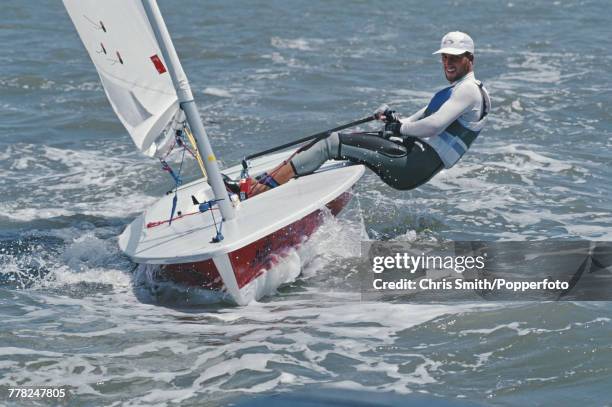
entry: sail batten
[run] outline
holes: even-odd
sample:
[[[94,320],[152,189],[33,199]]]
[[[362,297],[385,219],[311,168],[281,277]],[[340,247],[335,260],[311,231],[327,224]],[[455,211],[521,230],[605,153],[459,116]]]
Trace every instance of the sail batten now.
[[[63,0],[69,15],[98,73],[108,99],[114,111],[140,151],[151,156],[162,155],[173,138],[173,129],[178,121],[183,120],[184,116],[180,110],[178,97],[153,31],[140,0]]]

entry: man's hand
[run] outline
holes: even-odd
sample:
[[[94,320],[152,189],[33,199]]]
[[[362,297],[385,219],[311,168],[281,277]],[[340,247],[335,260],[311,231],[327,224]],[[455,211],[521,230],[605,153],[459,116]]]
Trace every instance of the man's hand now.
[[[382,120],[381,118],[384,114],[384,112],[390,109],[388,105],[386,104],[382,104],[375,110],[373,114],[376,120]]]
[[[394,122],[390,123],[387,123],[384,128],[383,135],[384,138],[387,139],[397,138],[401,140],[402,140],[401,129],[402,124],[398,122]],[[396,140],[391,140],[394,141]]]
[[[375,118],[382,121],[386,123],[399,123],[399,118],[400,118],[399,114],[395,111],[390,109],[389,105],[383,104],[376,109],[374,113]]]

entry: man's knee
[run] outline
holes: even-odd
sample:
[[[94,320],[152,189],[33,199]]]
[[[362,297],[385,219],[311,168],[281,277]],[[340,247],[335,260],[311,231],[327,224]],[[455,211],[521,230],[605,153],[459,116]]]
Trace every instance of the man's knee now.
[[[328,136],[324,139],[326,144],[327,149],[327,153],[330,159],[339,158],[340,152],[340,136],[338,132],[333,132]]]
[[[338,133],[334,132],[328,136],[318,141],[302,151],[296,154],[290,161],[296,175],[304,175],[309,174],[315,171],[324,163],[328,160],[337,158],[339,153],[340,142]]]

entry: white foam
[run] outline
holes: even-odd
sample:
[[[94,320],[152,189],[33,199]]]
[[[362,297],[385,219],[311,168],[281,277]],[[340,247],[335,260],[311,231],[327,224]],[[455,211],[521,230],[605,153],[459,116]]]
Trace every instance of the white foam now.
[[[290,71],[286,69],[269,69],[257,69],[254,74],[250,74],[248,77],[249,80],[256,81],[264,81],[277,80],[290,75]]]
[[[572,235],[595,239],[606,241],[612,241],[612,229],[608,226],[597,225],[592,223],[586,224],[573,224],[566,223],[564,226],[568,233]]]
[[[372,303],[341,303],[335,305],[326,304],[324,308],[314,307],[307,301],[284,301],[280,303],[256,303],[240,309],[239,313],[242,317],[242,324],[233,328],[226,334],[240,338],[240,342],[229,343],[222,349],[213,348],[199,350],[200,356],[193,366],[207,366],[196,382],[200,390],[206,382],[206,392],[216,393],[229,386],[235,391],[258,392],[276,388],[286,380],[282,375],[252,387],[235,387],[234,383],[230,386],[232,374],[244,369],[271,373],[270,362],[300,366],[326,376],[329,385],[342,387],[346,385],[372,389],[368,384],[335,379],[335,373],[320,365],[331,353],[353,360],[355,369],[363,373],[379,373],[388,378],[387,382],[376,386],[377,391],[394,391],[409,394],[413,385],[437,383],[434,374],[442,364],[417,353],[405,355],[421,360],[412,373],[406,372],[399,373],[397,364],[382,360],[376,354],[367,356],[374,347],[392,343],[397,332],[444,314],[465,311],[469,306],[448,307],[444,306],[408,306],[400,304]],[[260,327],[264,329],[273,323],[275,328],[265,341],[260,336],[250,337],[242,335]],[[237,350],[252,347],[260,349],[264,344],[269,353],[257,353],[232,357]],[[308,377],[291,373],[290,380],[293,385],[305,384],[312,380]],[[297,329],[292,320],[297,319],[308,322],[308,330]],[[377,321],[373,327],[363,325],[367,321]],[[352,327],[351,322],[360,322],[359,330]],[[275,337],[284,339],[281,343],[275,343]],[[225,357],[220,363],[216,360],[221,356]],[[233,314],[239,311],[223,311]],[[297,354],[302,355],[296,358],[291,355]]]
[[[278,52],[274,52],[271,54],[266,54],[261,57],[265,59],[270,59],[273,63],[286,66],[292,68],[297,68],[304,69],[309,68],[309,66],[295,58],[289,57],[290,58],[285,57]]]
[[[98,237],[92,229],[83,230],[75,227],[60,229],[54,229],[47,231],[32,230],[23,234],[23,244],[16,253],[0,253],[0,273],[5,274],[5,278],[21,287],[36,291],[76,286],[83,283],[98,286],[103,285],[111,287],[117,290],[128,290],[131,286],[131,278],[127,270],[131,266],[127,260],[121,256],[114,240],[106,240]],[[104,228],[99,228],[94,231],[102,234],[110,232]],[[49,248],[45,242],[52,237],[53,245]],[[60,238],[64,243],[55,243]]]
[[[127,289],[131,287],[131,279],[125,270],[115,270],[107,268],[98,268],[77,273],[72,270],[66,270],[56,269],[54,273],[54,281],[51,283],[48,279],[40,286],[54,286],[75,285],[81,283],[88,283],[98,285],[108,285],[116,289],[122,288]]]
[[[14,198],[0,203],[0,215],[12,221],[28,221],[83,214],[92,216],[121,217],[132,215],[141,211],[157,199],[133,187],[143,184],[147,178],[147,172],[151,172],[151,162],[147,163],[144,158],[132,152],[114,155],[105,152],[105,147],[95,150],[73,150],[27,144],[10,145],[6,151],[0,154],[0,158],[9,162],[11,171],[6,175],[6,179],[16,184]],[[22,176],[24,172],[28,173],[27,177]],[[44,195],[44,200],[37,198]]]
[[[258,300],[265,296],[276,294],[276,291],[280,285],[293,282],[299,275],[301,271],[301,263],[300,258],[296,250],[292,249],[287,252],[282,258],[276,258],[275,261],[276,264],[269,269],[265,271],[256,279],[244,287],[240,289],[245,305]]]
[[[219,88],[213,87],[206,87],[203,92],[206,94],[219,97],[226,98],[231,98],[232,94],[227,90]]]
[[[232,359],[221,362],[205,370],[196,381],[196,384],[201,383],[218,376],[231,375],[240,370],[246,369],[256,371],[267,372],[271,371],[266,368],[267,362],[276,356],[269,354],[252,353],[243,355],[236,359]]]
[[[588,329],[590,324],[597,323],[608,323],[612,320],[608,318],[600,317],[589,321],[583,322],[573,322],[561,327],[555,328],[528,327],[522,328],[526,323],[517,321],[505,324],[496,325],[495,327],[478,329],[464,330],[459,331],[459,335],[477,334],[490,335],[500,330],[508,329],[516,332],[517,336],[523,336],[531,334],[535,334],[539,335],[547,333],[556,333],[568,331],[574,328],[581,328]],[[486,355],[485,362],[491,354],[491,353],[480,355],[485,357]],[[478,367],[483,363],[477,364]]]
[[[333,216],[327,211],[323,224],[299,250],[304,277],[312,277],[323,271],[330,262],[345,258],[355,257],[360,255],[361,247],[361,235],[358,228],[361,224],[345,218],[341,220]]]
[[[539,153],[535,151],[541,147],[533,145],[523,144],[519,145],[515,144],[509,144],[501,146],[496,146],[494,150],[485,148],[480,151],[487,153],[504,154],[505,160],[509,160],[514,165],[499,162],[489,163],[493,166],[499,166],[523,172],[535,173],[535,171],[547,171],[557,173],[571,169],[573,161],[566,158],[562,160],[549,157],[543,153]],[[512,162],[513,157],[521,157],[520,166],[516,161]]]
[[[103,266],[108,263],[108,257],[116,255],[116,249],[111,249],[107,241],[100,239],[92,232],[86,232],[86,233],[74,239],[63,251],[62,258],[66,265],[76,271],[82,271],[85,266],[94,267]]]
[[[273,47],[280,49],[294,49],[302,51],[313,51],[313,44],[321,45],[324,42],[322,40],[314,39],[297,38],[295,39],[285,39],[274,36],[276,37],[271,37],[270,42]]]
[[[567,60],[567,54],[563,59],[555,58],[551,58],[551,54],[547,53],[527,52],[519,52],[511,61],[507,66],[512,70],[504,75],[504,79],[508,81],[519,81],[538,84],[547,83],[555,84],[560,82],[561,78],[561,62]]]
[[[4,356],[27,355],[34,355],[52,357],[58,357],[62,356],[62,353],[58,352],[33,350],[21,347],[20,348],[14,347],[0,347],[0,356]]]

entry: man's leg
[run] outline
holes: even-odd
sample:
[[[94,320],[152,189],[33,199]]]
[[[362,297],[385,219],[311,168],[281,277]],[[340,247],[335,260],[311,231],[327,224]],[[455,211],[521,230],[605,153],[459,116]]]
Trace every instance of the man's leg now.
[[[327,137],[313,144],[299,152],[288,161],[280,165],[268,173],[267,176],[271,177],[276,184],[281,185],[298,175],[306,175],[315,171],[328,160],[338,158],[340,143],[340,137],[338,133],[332,133]],[[250,190],[249,197],[252,197],[270,189],[270,186],[262,179],[255,184]]]
[[[394,188],[402,190],[415,188],[428,180],[443,167],[439,158],[433,149],[427,145],[419,142],[420,147],[413,147],[414,143],[407,142],[408,147],[385,139],[368,134],[344,134],[332,133],[331,135],[315,143],[297,154],[288,162],[282,164],[269,173],[275,183],[282,184],[294,177],[306,175],[316,171],[322,164],[331,159],[341,159],[365,165],[373,171],[387,184]],[[264,182],[260,181],[251,190],[250,196],[254,196],[271,188]]]
[[[289,161],[287,161],[277,167],[268,174],[268,176],[272,177],[277,184],[281,185],[287,182],[296,176],[291,164]],[[264,183],[256,182],[250,190],[249,197],[252,197],[268,190],[271,187]]]

